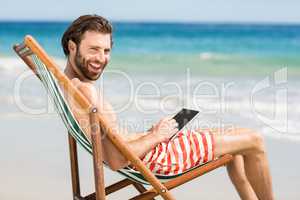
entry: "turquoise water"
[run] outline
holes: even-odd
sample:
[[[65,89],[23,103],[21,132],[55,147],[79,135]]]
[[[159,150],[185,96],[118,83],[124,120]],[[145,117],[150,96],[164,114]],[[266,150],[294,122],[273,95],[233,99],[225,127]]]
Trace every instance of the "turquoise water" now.
[[[176,72],[186,68],[209,75],[226,75],[239,74],[254,75],[261,74],[284,67],[288,67],[290,75],[300,75],[300,25],[271,25],[266,24],[262,25],[254,24],[198,24],[192,23],[188,24],[178,23],[126,23],[114,22],[114,43],[111,66],[113,68],[128,69],[132,69],[136,71],[169,71],[170,68]],[[44,47],[50,55],[63,58],[63,53],[60,46],[60,37],[70,22],[0,22],[0,56],[5,57],[9,57],[14,56],[11,46],[22,39],[27,33],[33,35]]]

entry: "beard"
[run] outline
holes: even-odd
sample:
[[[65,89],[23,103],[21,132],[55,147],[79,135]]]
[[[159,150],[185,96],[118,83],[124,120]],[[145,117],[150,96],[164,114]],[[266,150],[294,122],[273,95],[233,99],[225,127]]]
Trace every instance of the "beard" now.
[[[76,52],[75,59],[75,64],[83,76],[87,79],[93,81],[97,80],[101,75],[103,71],[107,64],[107,62],[103,64],[102,69],[103,70],[98,73],[96,73],[89,70],[89,63],[93,62],[98,64],[102,64],[98,61],[95,61],[91,59],[87,59],[82,56],[78,47]]]

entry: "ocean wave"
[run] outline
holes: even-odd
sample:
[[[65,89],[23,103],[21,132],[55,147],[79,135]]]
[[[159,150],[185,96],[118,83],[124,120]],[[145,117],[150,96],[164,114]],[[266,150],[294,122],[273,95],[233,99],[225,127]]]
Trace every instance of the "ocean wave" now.
[[[24,71],[24,69],[28,69],[28,68],[22,60],[18,57],[17,56],[13,57],[6,57],[0,56],[0,72],[3,73],[10,75],[18,74]],[[63,69],[66,64],[66,60],[62,58],[57,57],[53,58],[53,59],[58,66],[62,69]]]
[[[199,59],[203,61],[219,60],[223,60],[228,59],[229,55],[222,54],[218,53],[208,52],[202,52],[200,53],[199,54]]]
[[[59,119],[59,117],[56,113],[52,113],[36,114],[30,114],[23,112],[19,112],[15,111],[17,112],[4,112],[0,113],[0,119],[5,119],[5,120],[9,119],[12,120],[16,120],[21,118],[25,119],[38,119],[42,118],[47,119]]]
[[[241,102],[236,101],[232,102],[229,102],[225,113],[222,113],[218,104],[211,103],[211,107],[207,107],[205,108],[216,109],[216,114],[206,113],[201,110],[201,120],[206,120],[214,122],[218,119],[221,118],[233,123],[239,123],[239,119],[241,119],[242,126],[244,122],[249,121],[254,122],[250,125],[254,127],[261,127],[262,134],[273,139],[280,140],[288,140],[294,142],[300,142],[300,126],[298,122],[300,111],[290,109],[289,112],[293,112],[293,116],[288,118],[286,123],[282,124],[281,120],[272,121],[272,125],[260,120],[256,114],[252,112],[251,108],[247,107],[247,102]],[[126,119],[129,118],[135,119],[134,115],[138,115],[142,118],[148,115],[161,113],[165,115],[171,115],[178,111],[179,108],[186,107],[193,109],[200,109],[196,106],[187,106],[184,101],[174,97],[165,102],[164,107],[161,107],[162,97],[148,99],[142,98],[131,102],[129,107],[121,112],[117,113],[119,115],[123,113],[127,113]],[[27,96],[22,97],[26,106],[33,106],[32,110],[44,110],[44,112],[37,114],[27,112],[19,108],[12,96],[7,96],[0,99],[1,104],[6,106],[4,112],[1,111],[0,118],[7,118],[12,119],[26,117],[33,117],[42,116],[51,118],[57,115],[53,106],[53,103],[48,104],[47,97]],[[116,106],[127,104],[126,100],[123,98]],[[264,104],[266,110],[272,110],[272,105],[268,104]],[[119,95],[120,99],[123,96]]]
[[[270,127],[264,127],[261,129],[261,133],[267,137],[278,140],[287,140],[291,142],[295,142],[300,143],[300,132],[294,134],[288,133],[284,133],[277,131]]]
[[[18,72],[22,71],[22,68],[20,66],[24,65],[24,62],[20,59],[16,57],[17,58],[11,57],[0,57],[0,71],[5,73],[12,74],[16,72]]]

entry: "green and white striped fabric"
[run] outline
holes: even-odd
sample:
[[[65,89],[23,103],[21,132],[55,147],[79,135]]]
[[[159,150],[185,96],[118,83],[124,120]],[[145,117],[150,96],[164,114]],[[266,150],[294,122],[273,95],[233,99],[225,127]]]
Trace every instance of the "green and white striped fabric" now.
[[[63,121],[65,125],[69,132],[82,147],[92,154],[92,147],[90,142],[85,135],[83,131],[77,121],[73,115],[55,78],[52,73],[51,73],[37,56],[34,53],[31,57],[34,63],[36,68],[37,74],[41,81],[52,98],[55,105],[56,109]],[[119,173],[133,181],[143,184],[150,185],[145,179],[140,172],[135,170],[128,167],[118,170]],[[179,176],[184,173],[174,175],[168,175],[154,174],[161,182],[165,182],[169,180]],[[183,173],[194,169],[193,168]],[[194,167],[196,168],[200,166]]]

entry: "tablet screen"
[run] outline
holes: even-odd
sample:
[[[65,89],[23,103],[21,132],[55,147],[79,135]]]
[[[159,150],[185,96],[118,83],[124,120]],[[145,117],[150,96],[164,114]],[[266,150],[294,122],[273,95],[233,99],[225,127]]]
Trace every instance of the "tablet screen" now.
[[[178,130],[180,130],[191,120],[199,113],[199,111],[187,109],[183,108],[182,110],[173,117],[173,119],[175,119],[178,124]]]

